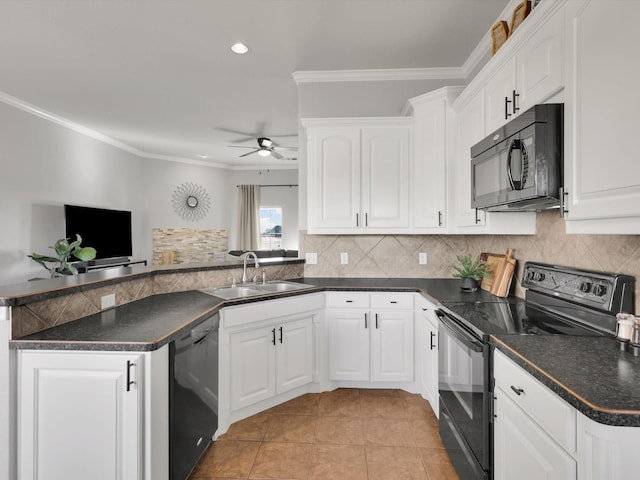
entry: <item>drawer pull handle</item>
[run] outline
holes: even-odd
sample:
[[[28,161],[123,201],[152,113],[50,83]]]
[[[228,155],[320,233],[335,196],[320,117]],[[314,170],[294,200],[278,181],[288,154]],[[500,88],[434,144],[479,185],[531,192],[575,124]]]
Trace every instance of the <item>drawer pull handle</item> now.
[[[522,388],[518,388],[512,385],[510,388],[519,396],[520,395],[525,392],[524,391]]]
[[[353,300],[346,300],[346,303],[353,303]]]
[[[428,311],[428,308],[422,308],[423,313],[424,312]]]
[[[393,300],[389,302],[392,304],[397,304],[397,301]]]

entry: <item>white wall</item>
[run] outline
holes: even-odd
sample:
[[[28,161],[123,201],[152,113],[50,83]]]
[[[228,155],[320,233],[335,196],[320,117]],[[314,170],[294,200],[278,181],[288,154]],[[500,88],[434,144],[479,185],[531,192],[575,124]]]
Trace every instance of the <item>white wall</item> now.
[[[142,162],[140,158],[104,143],[0,102],[0,223],[2,230],[0,237],[0,284],[18,283],[33,277],[42,277],[48,275],[41,267],[26,257],[30,252],[49,253],[48,247],[64,235],[64,223],[63,204],[67,203],[133,211],[133,234],[134,256],[141,256],[141,242],[144,232],[137,223],[137,193],[140,187]]]
[[[152,255],[152,241],[151,232],[153,228],[223,228],[230,230],[235,207],[235,187],[229,170],[205,166],[149,159],[144,159],[143,163],[141,184],[139,190],[139,201],[141,215],[139,219],[141,227],[146,234],[143,238],[142,243],[145,258],[150,259]],[[189,221],[182,218],[174,211],[172,200],[172,194],[178,187],[187,182],[196,184],[204,188],[210,200],[210,209],[204,218],[196,221]]]
[[[298,220],[299,216],[298,205],[298,187],[263,187],[260,191],[260,202],[262,206],[281,206],[283,210],[282,240],[284,249],[297,250],[299,241],[298,230]],[[237,170],[232,172],[232,185],[235,191],[237,185],[248,184],[271,185],[298,185],[298,170],[278,170],[264,169],[262,170]],[[237,249],[237,219],[235,214],[237,207],[237,192],[234,191],[232,197],[234,203],[233,214],[231,221],[231,229],[229,233],[229,240],[230,249]]]

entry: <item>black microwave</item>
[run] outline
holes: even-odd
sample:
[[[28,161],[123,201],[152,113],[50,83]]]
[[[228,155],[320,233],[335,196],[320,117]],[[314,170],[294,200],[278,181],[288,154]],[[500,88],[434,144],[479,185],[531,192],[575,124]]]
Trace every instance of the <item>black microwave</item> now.
[[[536,211],[560,206],[560,190],[563,184],[563,104],[539,104],[529,109],[471,148],[471,207],[488,211]]]

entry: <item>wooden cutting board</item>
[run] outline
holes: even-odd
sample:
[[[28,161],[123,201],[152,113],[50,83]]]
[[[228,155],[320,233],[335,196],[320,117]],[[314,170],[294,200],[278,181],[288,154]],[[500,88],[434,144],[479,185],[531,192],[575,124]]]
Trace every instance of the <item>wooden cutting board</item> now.
[[[495,273],[498,266],[505,256],[504,254],[485,253],[481,253],[480,260],[489,265],[489,269],[490,275],[483,278],[481,284],[481,288],[486,291],[491,292],[492,287],[495,277]]]
[[[516,261],[512,257],[514,249],[508,248],[504,257],[497,267],[490,293],[497,296],[503,297],[507,295],[510,287],[513,274],[514,274]]]

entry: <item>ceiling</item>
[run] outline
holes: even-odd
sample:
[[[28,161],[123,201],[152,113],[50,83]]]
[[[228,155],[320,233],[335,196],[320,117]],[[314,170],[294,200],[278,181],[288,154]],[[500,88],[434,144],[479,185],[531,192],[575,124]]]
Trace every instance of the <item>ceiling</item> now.
[[[39,109],[110,137],[149,157],[206,162],[240,168],[269,162],[295,166],[296,161],[267,159],[254,155],[239,159],[248,150],[228,146],[256,146],[255,136],[264,135],[285,146],[297,146],[297,88],[291,73],[298,71],[461,67],[507,4],[508,0],[107,0],[88,1],[32,0],[0,0],[0,92]],[[231,53],[228,46],[239,40],[250,46],[250,52],[242,57]],[[282,155],[296,157],[296,151],[282,151]]]

